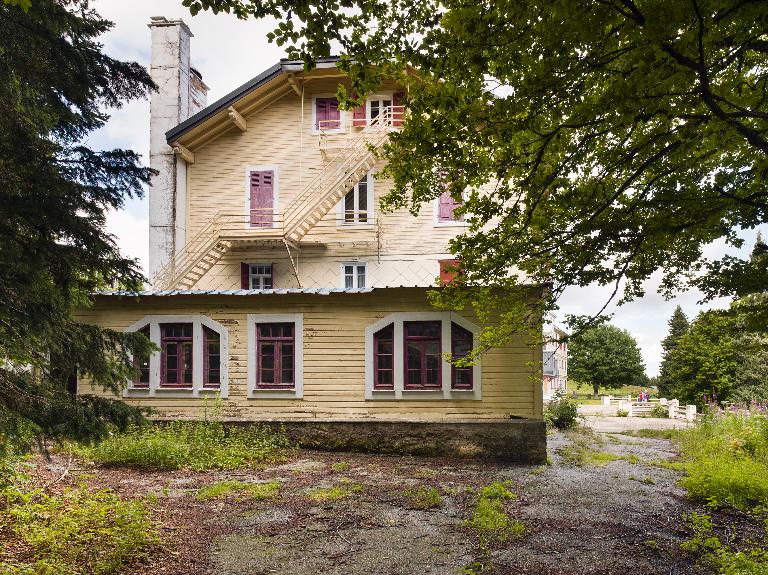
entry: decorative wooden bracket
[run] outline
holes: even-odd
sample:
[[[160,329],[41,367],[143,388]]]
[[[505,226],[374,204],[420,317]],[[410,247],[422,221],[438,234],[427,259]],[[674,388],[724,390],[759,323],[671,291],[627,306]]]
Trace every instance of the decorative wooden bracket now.
[[[247,124],[245,119],[234,107],[230,106],[227,110],[229,117],[233,124],[243,132],[245,132],[247,128]]]
[[[289,73],[287,76],[287,80],[289,84],[294,91],[297,95],[297,96],[301,97],[301,88],[297,82],[296,77],[294,73]]]
[[[175,155],[181,158],[189,164],[195,164],[195,158],[194,153],[182,145],[177,143],[172,146],[173,151]]]

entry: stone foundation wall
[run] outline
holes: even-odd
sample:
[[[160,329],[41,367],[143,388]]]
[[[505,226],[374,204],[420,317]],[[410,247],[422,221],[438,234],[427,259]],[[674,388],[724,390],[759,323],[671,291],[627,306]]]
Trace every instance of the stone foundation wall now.
[[[290,438],[302,447],[321,450],[369,452],[373,453],[492,458],[504,461],[535,464],[546,462],[546,429],[543,421],[524,419],[511,419],[500,421],[476,422],[414,422],[392,421],[270,421],[265,424],[277,428],[282,427]]]

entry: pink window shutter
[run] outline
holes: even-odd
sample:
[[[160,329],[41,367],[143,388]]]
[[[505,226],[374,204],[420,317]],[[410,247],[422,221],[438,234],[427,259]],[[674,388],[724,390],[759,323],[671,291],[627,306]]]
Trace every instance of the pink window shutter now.
[[[454,211],[461,206],[460,202],[455,201],[448,191],[441,193],[438,202],[438,221],[442,222],[455,221],[463,221],[463,216],[455,216]]]
[[[250,221],[251,227],[272,227],[273,223],[273,206],[274,171],[255,171],[250,173]]]
[[[250,264],[243,262],[241,262],[241,289],[250,289]]]

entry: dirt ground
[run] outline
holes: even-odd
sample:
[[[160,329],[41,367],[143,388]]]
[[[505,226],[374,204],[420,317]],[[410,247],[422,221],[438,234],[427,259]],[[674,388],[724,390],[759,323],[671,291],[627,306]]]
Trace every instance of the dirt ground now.
[[[563,459],[573,440],[558,432],[549,437],[550,466],[503,465],[494,462],[298,451],[286,462],[259,470],[235,472],[146,472],[88,467],[70,472],[72,482],[83,474],[94,487],[109,487],[126,496],[154,493],[157,497],[154,507],[166,545],[145,565],[132,569],[131,573],[246,575],[411,575],[472,573],[464,568],[479,560],[493,564],[493,571],[475,569],[476,573],[557,575],[576,574],[668,575],[706,572],[679,550],[679,544],[687,535],[681,516],[696,509],[676,484],[680,472],[651,465],[651,461],[675,458],[671,442],[602,433],[604,443],[597,449],[629,458],[585,467],[567,463]],[[471,516],[477,489],[496,481],[508,481],[517,498],[507,503],[506,512],[526,525],[524,537],[496,545],[485,553],[479,546],[477,534],[463,523]],[[194,495],[199,487],[226,479],[248,482],[280,481],[280,495],[275,499],[253,500],[232,496],[200,502]],[[442,504],[434,509],[414,509],[407,490],[421,486],[438,488]],[[337,486],[347,490],[350,496],[335,500],[318,501],[309,496],[312,488]],[[55,475],[66,462],[58,456],[47,471]]]

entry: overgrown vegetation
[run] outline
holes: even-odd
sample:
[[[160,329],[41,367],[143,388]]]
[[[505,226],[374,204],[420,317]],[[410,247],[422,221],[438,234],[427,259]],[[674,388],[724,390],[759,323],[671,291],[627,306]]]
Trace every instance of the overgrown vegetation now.
[[[107,490],[91,491],[84,485],[68,489],[59,495],[52,495],[39,488],[30,486],[27,478],[17,474],[13,481],[0,491],[0,532],[11,534],[15,556],[10,557],[0,550],[0,573],[11,575],[108,575],[120,572],[128,565],[142,560],[160,541],[157,527],[151,519],[146,500],[140,499],[124,499]]]
[[[544,410],[544,418],[548,428],[554,428],[562,430],[573,429],[578,425],[579,416],[578,411],[578,405],[564,396],[563,392],[558,391],[550,402],[546,406]]]
[[[764,543],[736,541],[733,535],[727,538],[725,542],[715,533],[711,515],[705,514],[692,513],[686,519],[687,524],[693,532],[693,537],[680,545],[683,550],[699,555],[703,561],[721,575],[768,575],[768,552]]]
[[[278,495],[280,488],[280,483],[275,481],[260,483],[248,483],[237,480],[224,480],[199,488],[196,494],[196,498],[202,501],[235,495],[239,498],[245,498],[258,500],[274,498]]]
[[[653,408],[650,413],[650,417],[655,418],[669,418],[669,411],[667,406],[660,404],[656,404]]]
[[[253,466],[268,461],[272,462],[283,459],[291,445],[285,434],[255,424],[244,427],[226,427],[219,421],[175,422],[130,428],[127,432],[114,434],[94,447],[81,449],[81,453],[103,465],[165,470],[185,468],[200,471],[210,469],[234,469]]]

